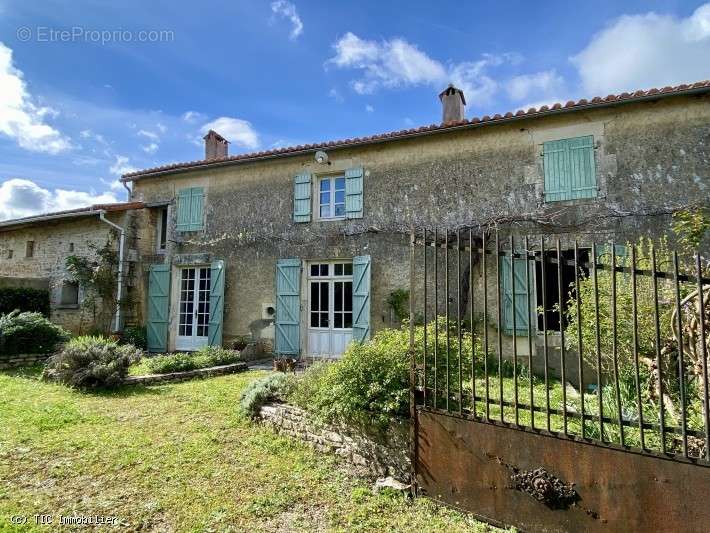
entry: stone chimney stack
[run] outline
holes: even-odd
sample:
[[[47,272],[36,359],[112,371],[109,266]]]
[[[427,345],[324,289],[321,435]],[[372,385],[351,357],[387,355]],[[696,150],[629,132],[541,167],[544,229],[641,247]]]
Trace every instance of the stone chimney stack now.
[[[446,89],[439,94],[439,97],[442,103],[442,123],[457,122],[463,120],[465,117],[465,107],[466,103],[463,91],[450,84]]]
[[[205,142],[205,160],[224,158],[228,156],[228,147],[229,141],[213,130],[210,130],[203,138]]]

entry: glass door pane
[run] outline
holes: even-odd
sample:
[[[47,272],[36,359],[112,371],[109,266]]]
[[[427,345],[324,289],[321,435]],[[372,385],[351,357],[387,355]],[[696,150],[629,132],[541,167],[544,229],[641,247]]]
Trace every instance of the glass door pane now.
[[[208,337],[208,328],[210,309],[210,276],[211,272],[210,268],[203,267],[199,269],[199,284],[197,290],[197,298],[196,333],[196,337]]]
[[[181,336],[193,336],[194,299],[195,289],[195,268],[187,268],[182,270],[180,293],[179,322],[179,330],[178,334]]]

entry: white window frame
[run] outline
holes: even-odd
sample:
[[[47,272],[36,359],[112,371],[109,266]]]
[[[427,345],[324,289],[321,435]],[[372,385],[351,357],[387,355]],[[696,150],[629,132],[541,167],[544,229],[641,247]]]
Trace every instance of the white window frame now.
[[[344,332],[352,331],[352,323],[350,328],[342,327],[335,327],[335,289],[334,284],[337,282],[353,282],[352,265],[352,261],[346,260],[327,260],[325,261],[312,261],[307,264],[307,289],[308,293],[307,300],[307,328],[312,330]],[[311,290],[311,282],[323,282],[327,283],[329,287],[328,308],[328,320],[329,326],[323,327],[311,326],[312,299]],[[327,265],[329,272],[325,275],[313,275],[311,272],[311,265]],[[343,265],[343,273],[335,275],[335,264]],[[349,265],[351,270],[350,274],[345,274],[345,265]],[[345,310],[336,311],[343,314],[343,324]],[[349,313],[353,314],[352,307]],[[323,313],[323,310],[319,310],[318,313]]]
[[[315,210],[318,220],[344,220],[346,217],[346,197],[345,174],[337,174],[335,175],[320,176],[316,179]],[[336,191],[335,184],[338,179],[343,179],[343,188],[338,190],[343,192],[343,215],[339,216],[335,216],[335,205],[341,205],[340,202],[336,204],[335,199]],[[329,203],[325,204],[321,204],[321,183],[325,181],[329,181]],[[321,207],[328,206],[329,210],[330,216],[321,216]]]

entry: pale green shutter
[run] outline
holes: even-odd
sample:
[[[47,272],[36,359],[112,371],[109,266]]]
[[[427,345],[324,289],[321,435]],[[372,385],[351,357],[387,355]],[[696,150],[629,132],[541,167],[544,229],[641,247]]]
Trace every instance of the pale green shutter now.
[[[210,284],[210,300],[208,330],[208,344],[211,346],[221,346],[223,334],[224,289],[225,283],[225,269],[223,260],[219,260],[211,263]]]
[[[149,351],[154,352],[162,352],[167,351],[167,340],[168,334],[169,312],[170,270],[170,266],[163,264],[155,264],[150,267],[149,277],[148,298],[147,343]]]
[[[203,214],[204,192],[202,187],[193,187],[179,190],[177,202],[177,222],[176,227],[177,231],[197,231],[203,229]]]
[[[513,333],[513,297],[515,301],[515,330],[519,333],[526,333],[532,312],[531,303],[533,293],[532,280],[532,273],[530,276],[531,286],[527,288],[527,278],[526,274],[527,260],[520,258],[514,259],[514,285],[511,278],[511,257],[500,257],[499,265],[501,280],[501,293],[503,328],[508,333]]]
[[[302,173],[294,177],[294,222],[301,223],[306,222],[310,222],[311,218],[311,173]]]
[[[360,167],[345,170],[346,185],[345,200],[346,214],[346,218],[363,218],[363,169]]]
[[[298,355],[300,351],[300,292],[301,260],[294,258],[277,260],[276,269],[276,306],[275,329],[275,352],[280,355]]]
[[[370,290],[371,268],[371,256],[357,256],[353,258],[353,340],[360,342],[366,341],[370,335]]]
[[[543,149],[545,182],[544,187],[545,201],[550,202],[586,198],[595,198],[597,194],[597,184],[594,155],[593,136],[582,137],[544,142]]]
[[[204,193],[202,187],[193,187],[191,190],[190,226],[190,231],[197,231],[203,229],[203,215]]]

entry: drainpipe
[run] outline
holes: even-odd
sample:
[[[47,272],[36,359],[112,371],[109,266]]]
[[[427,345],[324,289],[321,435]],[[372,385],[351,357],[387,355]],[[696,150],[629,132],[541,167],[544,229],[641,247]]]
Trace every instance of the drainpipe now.
[[[132,188],[130,188],[126,182],[122,182],[122,184],[127,191],[128,195],[128,202],[132,201]]]
[[[106,211],[103,210],[99,212],[100,220],[108,224],[116,229],[120,232],[119,249],[119,258],[117,286],[117,301],[115,317],[115,326],[114,331],[119,331],[121,314],[121,302],[123,279],[124,258],[125,232],[124,228],[112,222],[105,218]]]

